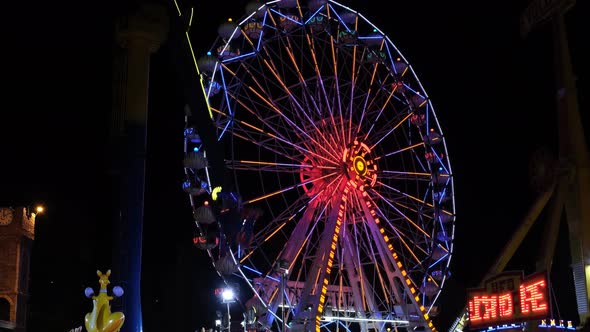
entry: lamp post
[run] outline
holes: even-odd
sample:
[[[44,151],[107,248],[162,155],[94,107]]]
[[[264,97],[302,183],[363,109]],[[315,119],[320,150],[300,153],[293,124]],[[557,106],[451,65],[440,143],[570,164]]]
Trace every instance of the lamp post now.
[[[227,308],[227,330],[230,331],[231,325],[230,302],[231,303],[235,302],[234,294],[233,290],[231,288],[227,288],[223,290],[222,295],[222,302],[226,304]]]
[[[278,273],[280,277],[280,293],[281,295],[280,300],[281,312],[282,328],[282,332],[285,332],[287,328],[287,324],[286,322],[287,318],[286,309],[287,305],[285,297],[286,285],[286,280],[289,274],[289,262],[284,259],[279,259],[276,263],[275,269],[276,273]]]
[[[227,314],[226,312],[227,321],[227,325],[226,327],[228,332],[230,331],[231,327],[231,321],[230,304],[236,301],[236,294],[233,288],[229,287],[225,287],[223,288],[219,288],[215,289],[215,294],[221,298],[221,303],[226,304]],[[222,330],[223,329],[225,328],[222,326]],[[218,324],[220,325],[224,325],[222,324]]]

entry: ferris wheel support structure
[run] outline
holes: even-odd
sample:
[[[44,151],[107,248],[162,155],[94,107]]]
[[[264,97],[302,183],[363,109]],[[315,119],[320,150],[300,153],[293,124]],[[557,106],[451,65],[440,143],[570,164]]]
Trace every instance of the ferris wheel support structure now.
[[[571,61],[566,28],[563,15],[574,6],[576,0],[537,1],[531,2],[521,18],[521,32],[524,38],[537,25],[549,21],[552,25],[552,33],[554,64],[554,74],[556,93],[556,107],[558,122],[558,154],[557,167],[548,164],[550,171],[548,185],[541,194],[494,264],[486,275],[484,279],[503,270],[546,205],[549,204],[548,219],[544,232],[543,246],[540,250],[536,265],[536,271],[550,270],[554,254],[560,222],[564,213],[568,223],[572,272],[577,304],[580,328],[587,327],[589,318],[590,294],[590,204],[583,204],[590,201],[590,157],[579,112],[578,99]],[[449,331],[460,331],[467,325],[468,315],[465,307]]]

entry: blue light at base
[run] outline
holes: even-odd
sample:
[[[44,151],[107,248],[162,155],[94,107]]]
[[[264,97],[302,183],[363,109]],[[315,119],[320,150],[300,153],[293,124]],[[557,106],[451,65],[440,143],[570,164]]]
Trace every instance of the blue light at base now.
[[[564,331],[575,331],[576,329],[573,325],[572,321],[568,321],[552,319],[544,319],[539,322],[538,328],[542,331],[553,331],[557,330]],[[491,326],[484,330],[479,330],[482,331],[489,332],[493,331],[516,330],[526,330],[526,323],[515,323],[511,324],[506,324],[494,326]],[[535,324],[532,321],[531,324]]]
[[[128,124],[126,141],[124,143],[124,151],[119,181],[120,191],[120,212],[119,219],[116,225],[116,241],[113,259],[116,264],[120,273],[120,283],[124,285],[126,292],[126,296],[122,304],[122,310],[125,315],[125,324],[121,327],[121,332],[141,332],[143,328],[141,296],[142,246],[143,233],[145,178],[146,164],[145,154],[147,143],[147,129],[145,125],[136,125]]]
[[[495,326],[491,326],[486,330],[484,331],[500,331],[510,329],[520,329],[524,327],[524,325],[522,324],[502,324],[504,325]]]

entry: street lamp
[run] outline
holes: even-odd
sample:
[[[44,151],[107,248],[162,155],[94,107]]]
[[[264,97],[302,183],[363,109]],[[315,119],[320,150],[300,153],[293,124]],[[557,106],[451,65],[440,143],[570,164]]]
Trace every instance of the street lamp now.
[[[226,287],[224,288],[218,288],[215,290],[215,294],[219,296],[221,299],[221,303],[222,303],[226,304],[227,310],[226,316],[227,318],[227,331],[229,332],[231,327],[231,323],[230,304],[236,301],[236,295],[232,287]],[[217,325],[217,320],[216,322],[216,327]]]
[[[221,294],[222,299],[222,303],[227,303],[227,304],[231,303],[235,301],[235,295],[233,289],[229,288],[224,288]]]
[[[286,280],[289,274],[289,262],[285,259],[281,258],[276,262],[275,269],[276,273],[280,275],[280,300],[281,310],[282,328],[282,332],[285,332],[287,328],[286,322],[288,318],[286,312],[287,304],[285,300]]]
[[[36,217],[39,215],[43,214],[45,210],[44,206],[40,205],[38,205],[33,208],[35,209],[30,209],[30,207],[27,207],[25,210],[26,217],[31,221],[31,223],[35,224]]]

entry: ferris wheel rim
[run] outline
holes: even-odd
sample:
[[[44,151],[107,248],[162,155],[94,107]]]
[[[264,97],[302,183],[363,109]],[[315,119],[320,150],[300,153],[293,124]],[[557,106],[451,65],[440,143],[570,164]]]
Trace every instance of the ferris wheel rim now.
[[[298,185],[290,187],[290,190],[300,189],[310,198],[310,202],[318,197],[318,193],[314,191],[314,184],[308,185],[311,183],[320,183],[328,185],[326,179],[334,175],[329,172],[320,176],[306,170],[318,168],[320,165],[323,170],[339,168],[339,166],[335,161],[334,155],[342,159],[352,158],[354,162],[358,162],[359,167],[363,169],[355,168],[356,163],[351,164],[352,169],[345,175],[355,177],[360,175],[364,178],[366,174],[361,174],[367,166],[376,165],[378,160],[384,157],[376,156],[371,156],[374,160],[364,156],[371,155],[372,149],[381,142],[375,141],[347,142],[347,149],[356,149],[357,155],[350,154],[346,154],[350,152],[333,151],[329,146],[323,145],[330,142],[325,137],[310,135],[304,128],[299,128],[295,122],[287,119],[282,120],[286,122],[279,128],[274,128],[274,132],[264,134],[273,137],[279,143],[272,151],[277,153],[285,151],[278,151],[279,147],[288,151],[294,152],[302,155],[306,153],[309,155],[305,158],[321,160],[320,164],[306,165],[304,160],[296,158],[288,158],[288,156],[278,161],[274,161],[276,169],[286,173],[290,167],[294,169],[299,168],[298,174],[300,181]],[[225,135],[231,135],[231,139],[237,138],[248,141],[247,135],[251,135],[252,126],[255,130],[264,131],[259,128],[241,119],[237,114],[236,109],[226,108],[225,111],[221,107],[216,110],[220,140]],[[414,78],[414,87],[417,91],[421,91],[424,99],[424,103],[429,109],[428,114],[432,116],[434,125],[442,136],[442,131],[439,124],[431,102],[421,84],[411,65],[405,59],[389,38],[359,13],[334,1],[318,1],[324,2],[326,6],[337,6],[348,13],[352,13],[358,15],[357,17],[363,20],[371,26],[373,30],[381,35],[385,43],[387,43],[392,46],[392,50],[398,55],[407,66],[408,73]],[[451,203],[449,211],[453,218],[452,223],[452,227],[448,227],[450,231],[447,249],[447,257],[444,261],[447,269],[449,267],[452,254],[452,240],[454,237],[454,190],[452,182],[452,172],[448,161],[445,162],[439,161],[445,168],[447,176],[446,182],[450,191],[450,197]],[[265,168],[268,164],[263,165],[259,162],[258,166],[252,166],[256,160],[246,161],[242,159],[236,161],[235,154],[229,161],[234,168],[234,173],[237,168],[242,167],[241,171],[247,170],[261,172],[267,171]],[[256,287],[253,284],[253,278],[250,276],[252,271],[244,271],[244,266],[239,255],[232,250],[232,259],[238,267],[238,272],[255,292]],[[206,95],[211,105],[216,103],[211,101],[211,93],[214,89],[213,83],[221,84],[225,98],[238,100],[239,98],[231,96],[227,98],[228,92],[233,93],[238,90],[231,90],[225,81],[220,83],[212,79],[209,83]],[[318,126],[327,131],[327,125],[321,122],[330,122],[333,123],[346,121],[345,117],[338,118],[336,115],[336,121],[333,116],[331,119],[317,119],[319,123],[311,122],[311,130],[319,131]],[[237,26],[232,32],[228,40],[231,41],[238,32],[243,35],[244,31],[243,25],[248,23],[257,12],[253,12],[237,24]],[[211,76],[213,78],[217,77],[223,79],[225,77],[222,73],[224,60],[222,58],[213,70]],[[246,203],[253,203],[263,201],[267,198],[283,193],[268,192],[261,196],[253,198],[246,199]],[[280,135],[280,130],[293,130],[294,127],[297,132],[296,138],[297,142],[289,142],[289,137]],[[366,209],[365,217],[369,219],[375,220],[375,216],[369,217],[373,212],[383,217],[387,217],[389,212],[370,211]],[[273,130],[270,118],[261,117],[260,120],[265,129]],[[307,139],[311,140],[315,144],[321,148],[312,152],[308,145],[303,142]],[[435,150],[438,152],[442,151],[448,160],[446,144],[444,137],[440,137],[443,148]],[[379,176],[385,177],[384,173],[393,178],[397,176],[401,178],[401,173],[385,173],[391,170],[383,169]],[[413,196],[405,192],[405,198],[415,201],[422,201],[423,198]],[[231,49],[231,42],[226,42],[221,48],[221,53]],[[386,123],[391,124],[408,120],[409,119],[403,116],[403,120],[395,118]],[[443,275],[442,283],[438,289],[435,297],[437,298],[448,275]],[[262,5],[259,9],[280,3],[280,1],[271,1]],[[404,193],[393,193],[393,188],[387,193],[393,197],[404,196]],[[437,234],[430,234],[422,229],[421,236],[427,238],[435,236]],[[235,58],[239,57],[243,59],[243,54],[232,54],[229,59]],[[399,238],[403,238],[403,233],[398,229],[396,234]],[[286,216],[273,217],[275,222],[281,220]],[[433,210],[438,203],[433,202],[430,206]],[[396,210],[396,206],[390,206],[386,209]],[[345,190],[340,187],[339,191],[335,191],[341,194]],[[377,113],[371,113],[371,116],[378,118]],[[359,130],[361,129],[350,127],[350,131]],[[374,179],[372,177],[369,182],[375,185]],[[367,185],[362,180],[358,185]],[[284,188],[280,184],[278,192]],[[422,227],[415,225],[416,230]],[[343,133],[341,137],[345,137],[347,133]],[[424,291],[416,290],[417,294]],[[331,154],[335,154],[330,157],[325,157]],[[392,230],[397,228],[391,225]],[[337,20],[343,20],[339,16]],[[409,89],[413,88],[409,86],[405,87]],[[433,215],[433,219],[439,217]],[[262,161],[266,164],[271,162]],[[379,196],[378,192],[373,194]],[[232,154],[236,151],[232,149]],[[376,168],[374,173],[378,173]],[[297,208],[301,209],[303,207],[299,206]],[[331,207],[331,211],[336,210]],[[416,261],[421,261],[417,257]],[[359,123],[358,128],[362,127]],[[285,144],[288,148],[281,145]],[[265,307],[269,304],[264,303]],[[387,197],[382,199],[386,201]],[[260,299],[262,296],[257,295]],[[303,85],[303,81],[299,82]],[[340,134],[333,132],[332,134]],[[433,157],[439,158],[437,155]],[[428,177],[426,174],[422,176]],[[228,59],[227,63],[231,62]],[[262,145],[258,144],[259,148]],[[305,113],[303,115],[310,115]],[[227,76],[231,78],[231,75]]]

